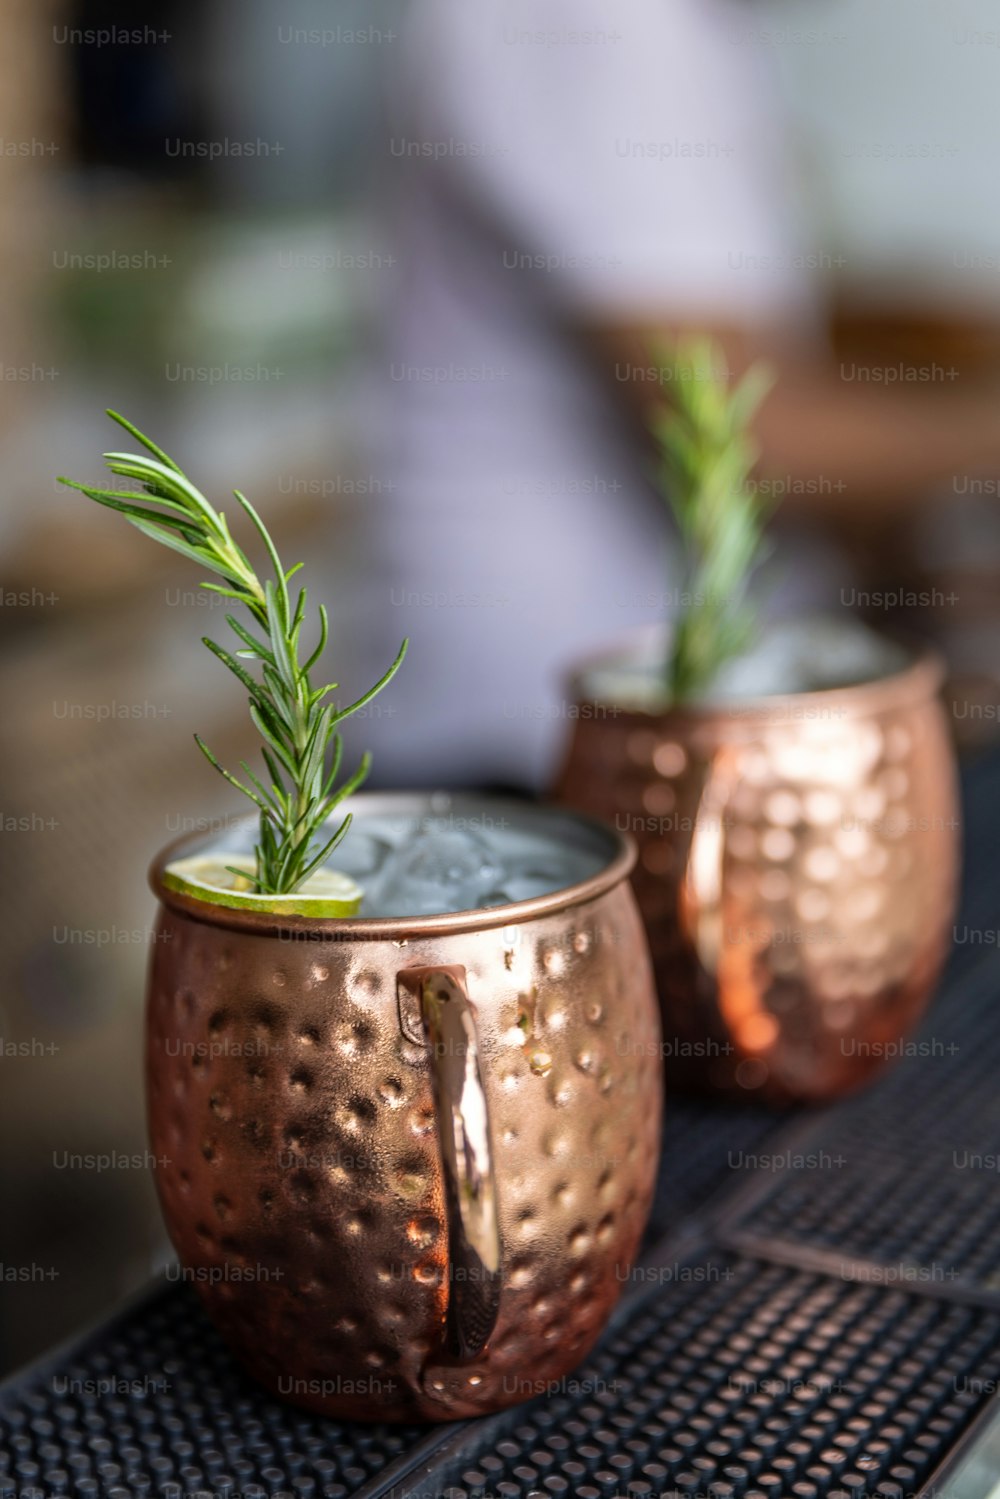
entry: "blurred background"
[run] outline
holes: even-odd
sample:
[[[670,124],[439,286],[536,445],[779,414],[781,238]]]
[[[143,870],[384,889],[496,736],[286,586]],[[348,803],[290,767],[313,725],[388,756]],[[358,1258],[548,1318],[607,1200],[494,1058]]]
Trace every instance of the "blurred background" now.
[[[846,0],[680,4],[459,6],[458,0],[339,0],[336,10],[304,0],[208,0],[200,7],[150,0],[138,20],[105,1],[7,0],[0,64],[0,439],[3,443],[0,874],[1,1370],[24,1361],[139,1286],[167,1255],[146,1163],[140,1077],[141,998],[152,907],[144,869],[163,842],[241,810],[191,745],[196,728],[226,762],[248,752],[245,706],[199,641],[222,621],[187,565],[55,483],[57,474],[97,480],[103,448],[121,446],[102,409],[124,410],[215,497],[239,485],[262,510],[286,560],[308,559],[310,591],[332,603],[334,670],[352,698],[387,666],[405,632],[414,640],[403,681],[352,733],[348,749],[375,748],[375,782],[545,785],[565,726],[560,681],[575,658],[633,625],[670,616],[671,542],[664,505],[648,491],[646,456],[615,339],[680,323],[744,330],[751,354],[773,321],[822,351],[824,373],[804,422],[823,433],[824,391],[870,394],[874,458],[847,481],[810,446],[771,475],[790,534],[783,589],[795,607],[821,601],[929,636],[947,655],[957,737],[970,754],[995,739],[1000,708],[1000,400],[1000,201],[995,188],[1000,38],[990,0]],[[877,434],[913,450],[878,458]]]

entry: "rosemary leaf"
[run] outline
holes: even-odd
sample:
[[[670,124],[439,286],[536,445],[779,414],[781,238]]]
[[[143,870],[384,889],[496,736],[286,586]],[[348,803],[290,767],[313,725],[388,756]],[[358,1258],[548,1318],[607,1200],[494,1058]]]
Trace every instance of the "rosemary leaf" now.
[[[377,684],[342,712],[320,702],[335,684],[315,689],[309,677],[328,644],[329,624],[326,608],[319,606],[319,642],[304,663],[299,662],[299,642],[306,615],[307,591],[300,589],[292,612],[287,584],[303,564],[284,569],[270,535],[254,506],[239,490],[233,494],[263,545],[275,577],[262,581],[244,551],[232,537],[227,522],[168,455],[117,412],[107,414],[135,438],[147,454],[111,453],[104,455],[111,472],[140,484],[141,491],[107,490],[65,479],[61,481],[104,507],[118,511],[143,534],[178,553],[225,583],[202,580],[201,585],[245,607],[262,639],[229,613],[225,618],[244,648],[234,654],[205,636],[202,642],[248,692],[250,719],[262,738],[261,753],[271,790],[244,760],[240,762],[249,785],[224,768],[198,734],[195,742],[212,767],[256,806],[260,814],[255,874],[249,877],[258,893],[291,894],[324,862],[351,825],[349,813],[333,836],[322,840],[328,815],[364,782],[371,763],[366,751],[356,771],[337,787],[343,744],[335,725],[364,705],[389,683],[405,656],[407,641]],[[240,661],[256,663],[260,677]]]
[[[662,486],[678,527],[684,559],[683,589],[689,601],[678,616],[665,665],[665,682],[671,701],[679,703],[698,696],[708,689],[724,662],[746,649],[754,632],[754,614],[746,600],[750,577],[766,553],[764,530],[769,505],[748,481],[758,453],[749,433],[749,423],[773,380],[765,365],[754,365],[732,389],[721,350],[706,338],[686,338],[661,351],[660,366],[669,401],[654,417],[651,427],[660,449]]]

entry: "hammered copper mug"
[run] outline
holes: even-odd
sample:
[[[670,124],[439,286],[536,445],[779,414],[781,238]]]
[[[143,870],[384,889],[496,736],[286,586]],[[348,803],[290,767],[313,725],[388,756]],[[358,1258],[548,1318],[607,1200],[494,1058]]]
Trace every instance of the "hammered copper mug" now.
[[[955,899],[959,824],[954,756],[939,693],[943,667],[933,652],[905,652],[898,671],[875,680],[811,693],[652,711],[592,700],[583,683],[624,656],[609,656],[578,673],[573,691],[580,708],[555,789],[558,800],[607,818],[634,836],[640,848],[633,882],[649,935],[661,1002],[667,1083],[782,1102],[820,1102],[853,1090],[901,1053],[930,996],[949,944]]]
[[[501,817],[511,824],[544,828],[596,854],[596,875],[549,895],[491,909],[405,919],[313,919],[228,910],[165,889],[164,865],[205,845],[204,838],[179,840],[155,860],[150,879],[161,906],[151,960],[147,1023],[148,1116],[159,1198],[181,1266],[225,1339],[253,1375],[275,1393],[323,1413],[353,1419],[454,1419],[510,1406],[572,1370],[597,1338],[626,1279],[648,1215],[658,1158],[662,1084],[657,1006],[644,935],[629,883],[635,847],[612,829],[565,812],[485,799],[447,798],[446,815]],[[368,794],[352,798],[353,812],[443,816],[442,798]]]

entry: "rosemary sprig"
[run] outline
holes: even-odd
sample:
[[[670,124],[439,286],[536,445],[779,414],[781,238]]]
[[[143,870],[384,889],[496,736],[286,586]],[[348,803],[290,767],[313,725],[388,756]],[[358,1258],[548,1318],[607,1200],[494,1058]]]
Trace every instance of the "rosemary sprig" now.
[[[673,703],[692,699],[708,686],[724,662],[745,649],[753,635],[754,612],[746,597],[750,575],[766,554],[764,528],[769,508],[766,498],[747,481],[758,454],[748,429],[752,416],[773,381],[765,365],[755,363],[731,390],[722,351],[710,339],[690,336],[661,351],[659,362],[669,399],[654,416],[653,431],[660,447],[662,486],[679,528],[685,562],[684,590],[689,601],[678,618],[665,668],[667,690]]]
[[[406,654],[406,639],[393,663],[377,684],[344,709],[327,700],[338,683],[313,687],[311,674],[328,642],[328,611],[319,605],[319,640],[304,662],[299,659],[307,596],[305,587],[298,588],[293,605],[289,584],[302,562],[285,571],[270,535],[254,507],[240,491],[233,491],[237,502],[251,521],[267,553],[275,576],[262,582],[241,547],[232,538],[224,515],[216,510],[167,455],[120,414],[106,413],[136,439],[150,456],[115,452],[103,455],[111,472],[142,487],[136,489],[106,490],[63,478],[59,480],[104,506],[120,512],[145,535],[174,550],[223,580],[199,585],[234,601],[248,611],[251,628],[231,614],[225,615],[238,643],[232,651],[205,636],[202,641],[248,691],[250,716],[264,743],[260,749],[267,774],[259,777],[244,760],[239,763],[249,785],[224,768],[197,734],[196,743],[214,768],[260,810],[254,889],[261,894],[293,894],[325,861],[347,832],[350,813],[325,842],[319,833],[329,817],[367,778],[371,757],[366,751],[356,771],[338,786],[343,743],[337,725],[368,703],[391,680]],[[259,676],[242,664],[255,663]]]

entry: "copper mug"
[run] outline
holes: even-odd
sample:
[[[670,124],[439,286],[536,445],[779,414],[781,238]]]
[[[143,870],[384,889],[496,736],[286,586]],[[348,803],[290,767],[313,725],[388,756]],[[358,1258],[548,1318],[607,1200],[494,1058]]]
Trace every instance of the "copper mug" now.
[[[492,799],[368,793],[351,799],[356,819],[391,811],[414,817],[497,818],[585,842],[600,862],[593,877],[548,895],[495,908],[404,919],[313,919],[228,910],[164,889],[161,873],[171,859],[200,850],[205,838],[183,838],[156,858],[150,880],[161,904],[151,960],[147,1014],[148,1120],[159,1200],[181,1266],[222,1335],[252,1374],[275,1393],[322,1413],[350,1419],[447,1420],[493,1411],[525,1398],[573,1369],[597,1338],[626,1279],[648,1215],[658,1160],[662,1087],[658,1011],[644,934],[628,879],[636,854],[631,840],[585,817]]]
[[[583,684],[598,667],[624,659],[616,653],[584,669],[572,688],[580,707],[556,787],[557,799],[611,820],[634,836],[640,848],[633,882],[649,935],[661,1002],[667,1084],[757,1097],[774,1103],[823,1101],[850,1092],[905,1050],[908,1036],[925,1008],[949,945],[955,898],[959,822],[953,750],[938,694],[943,670],[935,654],[917,650],[896,673],[858,685],[744,702],[652,712],[588,700]]]

